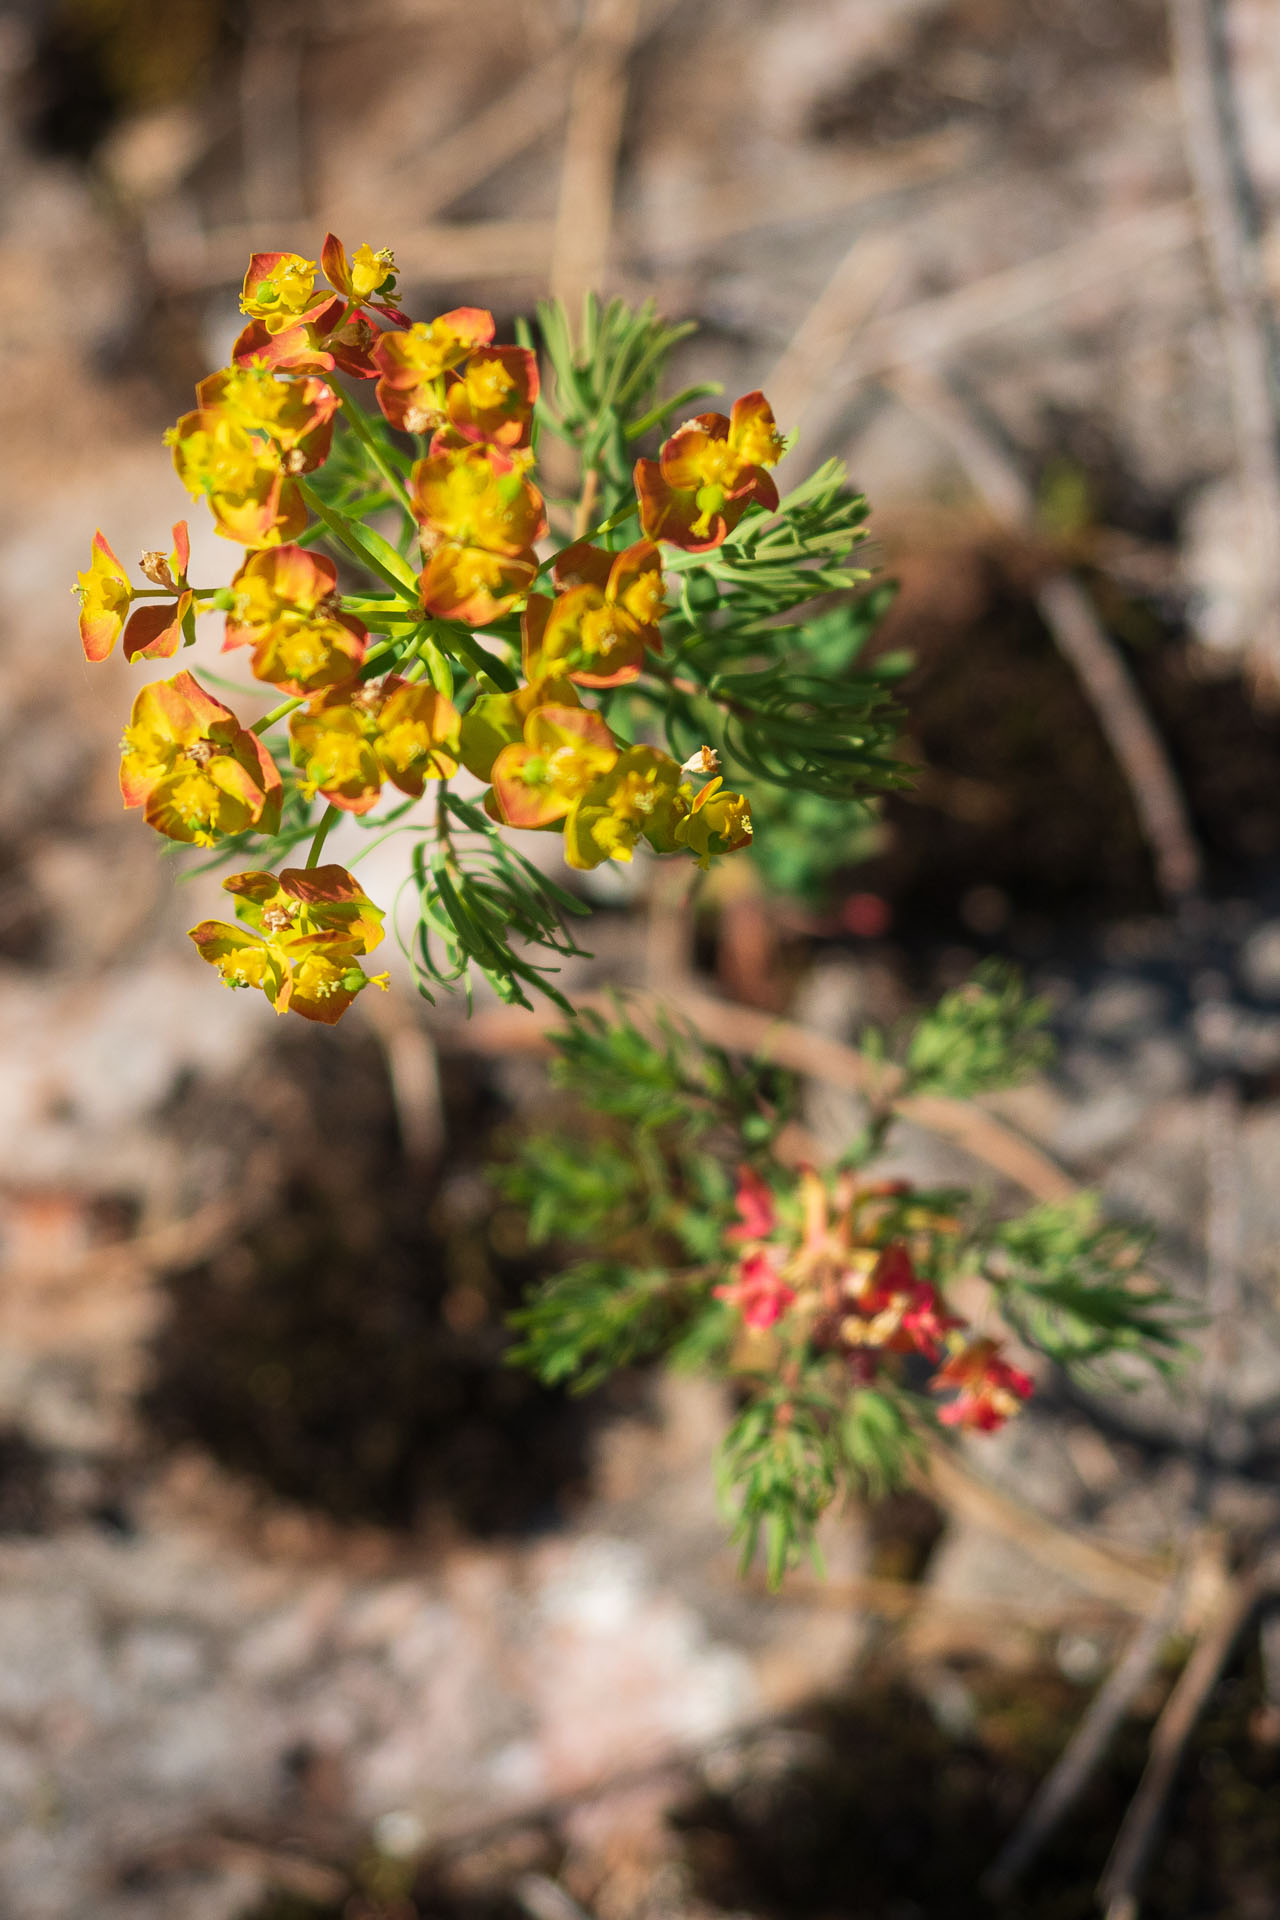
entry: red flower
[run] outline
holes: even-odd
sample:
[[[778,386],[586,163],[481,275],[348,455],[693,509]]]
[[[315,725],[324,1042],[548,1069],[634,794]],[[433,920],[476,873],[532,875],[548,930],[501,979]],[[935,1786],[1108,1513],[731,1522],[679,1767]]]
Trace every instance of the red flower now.
[[[739,1182],[735,1198],[735,1206],[742,1223],[727,1230],[725,1239],[733,1242],[766,1239],[773,1233],[777,1223],[776,1211],[771,1190],[759,1175],[747,1166],[739,1168]]]
[[[939,1419],[945,1424],[988,1432],[996,1430],[1020,1410],[1020,1403],[1032,1395],[1034,1384],[1031,1378],[1000,1357],[998,1341],[986,1338],[972,1341],[944,1364],[931,1383],[935,1391],[959,1388],[957,1398],[939,1411]]]
[[[783,1279],[773,1264],[769,1252],[765,1250],[751,1254],[740,1263],[735,1280],[712,1289],[714,1296],[738,1307],[745,1325],[755,1330],[766,1331],[772,1328],[794,1302],[796,1293]]]
[[[917,1277],[907,1248],[902,1242],[893,1242],[884,1250],[867,1280],[861,1284],[853,1302],[854,1310],[840,1325],[843,1342],[856,1349],[869,1347],[896,1353],[919,1353],[932,1362],[940,1358],[944,1335],[964,1323],[946,1312],[936,1288]]]

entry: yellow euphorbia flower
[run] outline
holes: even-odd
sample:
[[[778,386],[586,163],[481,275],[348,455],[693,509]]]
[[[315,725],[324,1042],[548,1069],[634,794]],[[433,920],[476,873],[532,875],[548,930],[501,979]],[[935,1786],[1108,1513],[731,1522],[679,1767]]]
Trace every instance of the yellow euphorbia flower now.
[[[682,811],[689,806],[681,768],[670,756],[652,747],[638,746],[623,751],[613,766],[578,796],[565,822],[565,859],[570,866],[589,870],[607,859],[629,862],[642,836],[659,850],[670,850]]]
[[[387,975],[367,976],[358,961],[381,942],[383,915],[344,868],[334,865],[309,869],[288,869],[277,876],[257,871],[230,876],[222,885],[236,897],[236,912],[247,928],[219,921],[203,921],[189,934],[204,959],[217,968],[227,986],[262,990],[278,1014],[290,1009],[309,1020],[333,1025],[367,984],[387,985]]]
[[[365,813],[376,804],[385,780],[412,797],[420,797],[428,780],[449,778],[456,771],[460,717],[450,701],[431,686],[391,677],[378,685],[365,685],[354,691],[325,695],[290,720],[292,758],[303,774],[302,788],[310,796],[318,792],[326,801],[348,812]]]
[[[165,682],[152,683],[139,690],[124,737],[119,783],[126,807],[143,806],[148,824],[169,838],[203,846],[212,845],[219,837],[255,829],[267,836],[279,831],[282,785],[275,763],[255,735],[241,727],[235,713],[203,690],[189,673],[182,672]]]

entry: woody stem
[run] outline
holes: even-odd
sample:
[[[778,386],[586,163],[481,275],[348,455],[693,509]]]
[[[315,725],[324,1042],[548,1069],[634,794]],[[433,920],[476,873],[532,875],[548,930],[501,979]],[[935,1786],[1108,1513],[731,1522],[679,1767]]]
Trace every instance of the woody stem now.
[[[599,490],[599,468],[593,465],[585,469],[580,498],[576,509],[573,529],[575,540],[583,540],[587,535]]]

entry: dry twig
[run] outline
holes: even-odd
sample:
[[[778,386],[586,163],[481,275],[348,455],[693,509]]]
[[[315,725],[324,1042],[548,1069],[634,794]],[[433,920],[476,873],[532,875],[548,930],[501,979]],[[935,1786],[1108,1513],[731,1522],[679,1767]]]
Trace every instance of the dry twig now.
[[[789,1071],[815,1078],[841,1091],[864,1095],[886,1091],[885,1066],[828,1037],[752,1008],[734,1005],[694,988],[672,982],[662,995],[629,995],[628,1005],[638,1011],[663,1007],[688,1021],[710,1043],[744,1053],[760,1054]],[[904,1119],[946,1138],[1039,1200],[1063,1200],[1077,1193],[1077,1184],[1034,1144],[978,1104],[941,1096],[915,1095],[901,1101],[897,1109]],[[441,1044],[478,1052],[545,1048],[547,1032],[562,1021],[553,1008],[531,1012],[516,1008],[494,1008],[439,1036]],[[609,995],[585,996],[578,1004],[608,1010],[615,1004]]]
[[[1184,800],[1165,749],[1121,658],[1105,632],[1078,580],[1060,571],[1043,583],[1036,593],[1037,607],[1090,703],[1127,784],[1165,896],[1175,904],[1199,890],[1203,866]],[[1035,499],[1010,459],[934,372],[918,367],[898,370],[887,378],[892,390],[946,441],[997,516],[1011,528],[1032,533],[1036,524]]]
[[[1148,1614],[1124,1653],[1094,1697],[1063,1752],[1033,1798],[1023,1818],[983,1881],[983,1889],[994,1898],[1003,1898],[1030,1865],[1080,1797],[1110,1749],[1117,1730],[1154,1671],[1166,1639],[1181,1610],[1186,1581],[1185,1570],[1181,1570],[1168,1585],[1160,1603]]]
[[[903,366],[943,360],[968,341],[1063,304],[1108,282],[1123,283],[1161,258],[1187,249],[1196,237],[1195,213],[1187,202],[1177,200],[1108,222],[1077,240],[937,296],[877,316],[866,326],[855,348],[833,369],[827,397],[832,405],[861,383]]]
[[[1257,1569],[1238,1578],[1229,1588],[1218,1611],[1205,1626],[1152,1732],[1146,1769],[1123,1822],[1098,1890],[1108,1920],[1136,1920],[1139,1894],[1146,1867],[1188,1741],[1239,1636],[1256,1605],[1263,1586]]]
[[[894,288],[903,272],[907,252],[900,232],[877,230],[858,234],[762,384],[768,394],[777,419],[789,428],[797,425],[847,348],[848,340],[872,315]]]
[[[1199,204],[1202,230],[1218,300],[1248,538],[1253,561],[1254,600],[1248,611],[1255,659],[1273,685],[1280,684],[1280,545],[1280,401],[1272,375],[1265,270],[1240,182],[1243,153],[1232,119],[1230,62],[1223,42],[1224,8],[1220,0],[1169,0],[1169,12],[1188,163]]]
[[[305,17],[291,0],[259,0],[248,12],[246,41],[240,67],[240,126],[244,204],[249,223],[256,225],[299,215],[304,205],[303,168],[302,70],[305,47]]]
[[[1167,1593],[1167,1570],[1155,1561],[1100,1542],[1049,1519],[990,1483],[973,1471],[950,1445],[937,1440],[930,1442],[927,1488],[935,1492],[946,1506],[1008,1538],[1040,1562],[1050,1566],[1100,1598],[1132,1611],[1156,1617]]]
[[[615,177],[625,103],[627,64],[639,24],[639,0],[589,0],[575,56],[550,270],[551,294],[575,314],[587,290],[600,289],[606,279],[612,230]]]

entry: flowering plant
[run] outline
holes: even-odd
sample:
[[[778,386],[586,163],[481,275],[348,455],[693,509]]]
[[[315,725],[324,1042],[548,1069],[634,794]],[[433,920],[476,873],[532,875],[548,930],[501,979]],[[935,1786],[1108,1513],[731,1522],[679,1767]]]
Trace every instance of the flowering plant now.
[[[166,438],[180,480],[244,557],[224,586],[193,585],[187,524],[174,527],[172,554],[143,554],[136,584],[100,531],[78,586],[86,658],[169,659],[211,613],[223,617],[225,650],[246,649],[251,676],[282,698],[248,727],[189,671],[142,689],[125,736],[121,792],[159,834],[207,849],[212,864],[248,864],[224,880],[254,940],[207,921],[191,937],[228,985],[262,990],[277,1010],[332,1024],[368,982],[346,927],[320,908],[364,897],[347,868],[318,865],[335,822],[416,836],[407,896],[389,917],[424,993],[479,971],[503,999],[527,1005],[534,987],[569,1009],[549,974],[577,947],[566,922],[587,910],[578,896],[518,850],[512,832],[558,833],[569,870],[631,861],[640,849],[704,867],[753,845],[749,782],[848,804],[899,781],[888,671],[849,672],[860,631],[833,672],[806,642],[805,605],[866,577],[846,563],[862,533],[863,507],[833,463],[782,500],[771,477],[787,446],[760,392],[669,427],[707,388],[660,397],[663,364],[681,332],[643,311],[588,301],[578,339],[554,305],[539,310],[543,365],[525,326],[514,343],[496,345],[494,315],[471,306],[415,321],[400,308],[392,254],[363,245],[352,255],[330,234],[318,264],[291,253],[254,254],[242,288],[243,328],[226,367],[209,375]],[[576,488],[563,499],[543,494],[537,461],[551,435],[576,457]],[[297,926],[258,924],[264,874],[277,890],[268,914],[299,910]],[[328,875],[325,894],[298,894],[298,872]]]
[[[649,855],[707,867],[750,849],[768,876],[812,896],[857,838],[870,798],[906,780],[893,756],[901,660],[860,658],[883,595],[853,595],[866,508],[833,461],[781,497],[773,476],[788,446],[761,392],[672,424],[714,388],[662,394],[666,359],[686,329],[589,298],[578,333],[552,303],[510,343],[496,344],[494,315],[469,306],[417,321],[401,309],[392,254],[326,237],[318,264],[291,253],[256,253],[243,280],[244,331],[166,437],[179,479],[242,556],[224,585],[195,585],[186,522],[131,575],[99,531],[78,586],[85,658],[168,661],[212,614],[274,704],[248,726],[189,670],[141,687],[123,737],[121,795],[157,833],[225,867],[236,920],[206,919],[190,931],[197,954],[231,987],[260,991],[276,1011],[332,1026],[380,974],[365,971],[388,917],[423,994],[479,973],[501,999],[527,1006],[532,989],[574,1012],[550,975],[579,948],[565,924],[585,903],[518,848],[520,834],[555,834],[571,873]],[[786,1090],[760,1065],[732,1063],[692,1038],[585,1015],[558,1042],[563,1072],[609,1125],[569,1148],[552,1136],[533,1142],[505,1179],[539,1234],[584,1241],[591,1252],[544,1286],[521,1313],[516,1358],[549,1381],[591,1386],[612,1369],[656,1352],[731,1374],[743,1396],[722,1455],[739,1534],[777,1579],[845,1480],[900,1477],[928,1420],[989,1432],[1018,1411],[1033,1381],[1010,1336],[1067,1366],[1131,1351],[1161,1360],[1171,1341],[1164,1297],[1134,1283],[1132,1238],[1077,1208],[995,1223],[967,1194],[922,1192],[876,1174],[892,1101],[828,1173],[796,1167],[784,1152]],[[990,980],[940,1003],[907,1043],[899,1089],[967,1095],[1014,1078],[1040,1057],[1035,1015],[1010,982]],[[323,850],[336,823],[414,838],[404,896],[387,910]],[[565,494],[545,492],[538,459],[555,439],[572,474]]]
[[[924,1189],[880,1167],[901,1102],[918,1095],[970,1096],[1018,1081],[1044,1060],[1043,1005],[1026,999],[1011,972],[991,964],[889,1045],[884,1035],[865,1034],[864,1048],[884,1069],[864,1126],[835,1164],[818,1171],[794,1122],[796,1087],[763,1061],[733,1058],[668,1022],[586,1011],[555,1039],[554,1078],[586,1113],[525,1140],[494,1177],[528,1212],[530,1236],[574,1256],[515,1316],[521,1340],[510,1357],[546,1380],[591,1389],[615,1370],[655,1356],[728,1379],[738,1404],[720,1452],[723,1499],[747,1563],[761,1546],[771,1582],[808,1549],[819,1517],[845,1490],[885,1491],[903,1480],[937,1426],[990,1434],[1016,1415],[1048,1369],[1128,1380],[1136,1363],[1168,1369],[1178,1356],[1177,1317],[1168,1294],[1140,1272],[1147,1235],[1103,1220],[1090,1194],[1005,1219],[988,1200],[962,1189]]]

